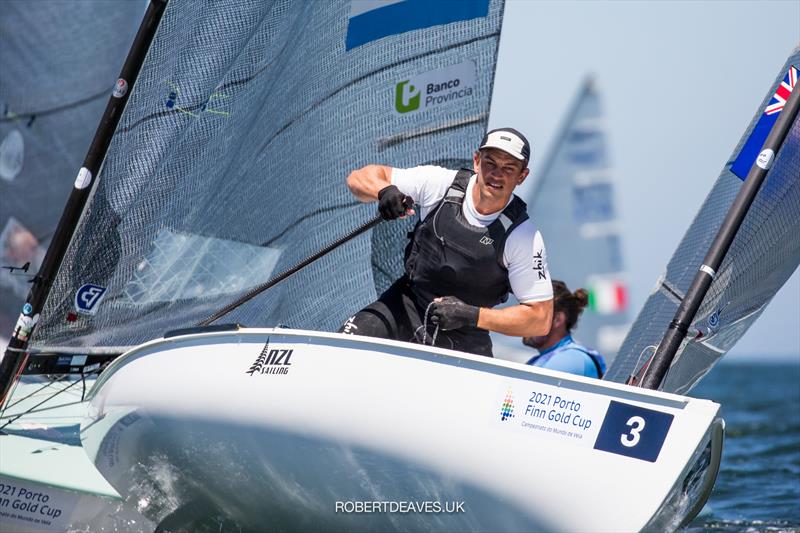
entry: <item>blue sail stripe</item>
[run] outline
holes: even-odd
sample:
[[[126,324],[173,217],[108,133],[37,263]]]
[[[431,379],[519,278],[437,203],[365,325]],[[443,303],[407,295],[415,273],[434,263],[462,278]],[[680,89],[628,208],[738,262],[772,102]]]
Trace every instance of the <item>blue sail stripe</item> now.
[[[777,120],[780,114],[780,111],[770,114],[765,110],[761,115],[756,125],[743,146],[739,154],[731,166],[731,172],[744,181],[751,168],[755,162],[768,136]],[[795,66],[785,75],[782,81],[782,85],[791,85],[790,76],[792,76],[791,70]],[[776,99],[777,93],[774,95],[768,104],[776,104]]]
[[[465,0],[454,2],[429,2],[425,0],[405,0],[407,1],[390,5],[366,12],[351,18],[349,21],[346,39],[346,50],[352,49],[375,40],[413,30],[461,21],[484,17],[488,15],[489,0]]]

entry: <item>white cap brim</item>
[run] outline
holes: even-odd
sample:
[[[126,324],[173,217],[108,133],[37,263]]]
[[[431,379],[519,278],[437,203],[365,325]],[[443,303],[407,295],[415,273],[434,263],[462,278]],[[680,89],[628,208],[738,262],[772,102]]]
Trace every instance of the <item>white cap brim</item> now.
[[[515,158],[522,161],[526,160],[523,154],[524,142],[518,136],[506,131],[497,131],[489,134],[487,140],[479,149],[490,148],[495,148],[503,151]]]

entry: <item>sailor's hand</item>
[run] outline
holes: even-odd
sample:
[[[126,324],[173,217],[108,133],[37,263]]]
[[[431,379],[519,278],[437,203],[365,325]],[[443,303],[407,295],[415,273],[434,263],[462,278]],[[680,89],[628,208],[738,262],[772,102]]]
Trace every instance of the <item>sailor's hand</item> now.
[[[480,307],[469,305],[457,298],[452,296],[447,296],[434,299],[431,314],[431,321],[445,331],[465,327],[476,327],[478,322]]]
[[[414,214],[413,205],[413,200],[410,196],[403,193],[394,185],[389,185],[379,191],[378,196],[379,203],[378,207],[381,217],[385,220],[392,220]]]

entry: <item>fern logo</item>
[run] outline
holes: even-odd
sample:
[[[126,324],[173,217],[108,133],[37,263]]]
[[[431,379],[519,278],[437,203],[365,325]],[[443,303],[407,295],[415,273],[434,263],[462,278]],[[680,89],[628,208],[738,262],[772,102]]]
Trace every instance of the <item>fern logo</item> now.
[[[288,374],[291,364],[290,360],[293,353],[293,349],[280,349],[270,348],[269,337],[265,345],[252,365],[246,372],[252,376],[256,374],[279,374],[283,375]]]
[[[263,367],[265,363],[269,353],[269,337],[264,347],[255,361],[250,368],[246,373],[250,374],[251,376],[255,373],[262,373]]]
[[[420,90],[411,84],[409,80],[405,80],[396,85],[395,100],[395,107],[398,113],[405,113],[416,110],[420,107],[420,99],[421,97]]]

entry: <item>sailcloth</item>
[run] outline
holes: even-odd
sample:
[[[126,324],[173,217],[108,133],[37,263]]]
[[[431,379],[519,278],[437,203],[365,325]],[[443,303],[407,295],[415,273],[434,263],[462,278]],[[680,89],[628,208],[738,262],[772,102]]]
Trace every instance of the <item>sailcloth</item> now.
[[[614,177],[609,156],[600,94],[592,78],[587,78],[582,85],[537,183],[527,200],[530,212],[546,239],[550,272],[553,278],[563,280],[572,291],[583,286],[589,293],[589,307],[584,311],[574,332],[575,337],[588,346],[596,348],[606,356],[614,356],[628,327],[626,276],[621,246],[621,238],[614,198]]]
[[[276,0],[171,0],[113,139],[98,182],[47,301],[33,339],[33,345],[115,346],[135,344],[160,336],[169,329],[193,325],[280,270],[289,267],[374,215],[376,206],[357,203],[345,186],[349,171],[371,162],[399,166],[467,160],[486,127],[503,6],[501,0],[475,0],[476,8],[453,18],[442,12],[427,18],[423,2],[311,2]],[[377,295],[374,269],[391,277],[405,227],[384,223],[375,235],[355,239],[222,319],[251,326],[287,325],[298,328],[332,330]],[[378,31],[364,33],[363,17],[370,16],[385,26]]]
[[[75,179],[75,175],[101,117],[119,69],[137,29],[146,5],[145,0],[117,3],[81,0],[72,2],[32,2],[21,0],[7,0],[2,3],[0,59],[0,266],[20,267],[30,261],[28,272],[0,269],[0,337],[9,337],[30,288],[29,281],[37,272]]]
[[[745,218],[716,276],[662,385],[662,390],[684,393],[691,389],[734,344],[757,318],[775,294],[800,264],[800,140],[800,120],[795,119],[768,175]],[[605,375],[607,379],[622,382],[652,355],[686,292],[743,181],[731,169],[732,165],[742,166],[742,150],[752,151],[752,138],[758,136],[763,117],[774,115],[777,99],[785,94],[787,79],[792,80],[792,70],[800,66],[800,48],[789,57],[698,213],[632,327],[621,348],[620,353]]]

